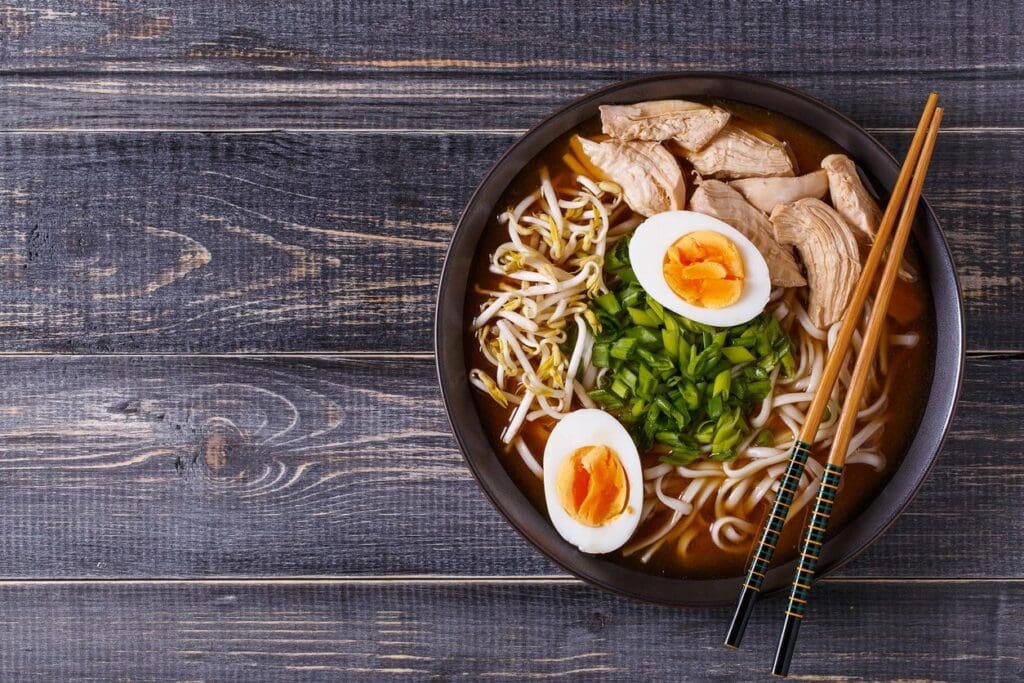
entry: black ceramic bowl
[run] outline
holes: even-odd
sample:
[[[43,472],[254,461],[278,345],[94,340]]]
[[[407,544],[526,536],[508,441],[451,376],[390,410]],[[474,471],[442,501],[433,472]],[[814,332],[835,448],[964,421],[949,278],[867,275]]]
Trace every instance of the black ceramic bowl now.
[[[478,241],[503,192],[524,166],[559,136],[596,115],[600,104],[702,96],[726,98],[781,113],[819,131],[845,149],[883,192],[891,189],[900,168],[893,156],[861,127],[825,104],[794,90],[756,78],[729,74],[697,73],[659,75],[620,83],[595,92],[552,114],[522,137],[495,164],[470,199],[455,232],[442,272],[435,326],[435,347],[442,395],[456,439],[469,466],[487,497],[515,528],[549,558],[578,577],[598,586],[629,597],[670,605],[705,605],[731,602],[738,593],[740,577],[703,580],[659,577],[619,565],[601,557],[584,554],[562,540],[542,512],[538,512],[512,481],[484,432],[468,383],[463,344],[465,293]],[[863,550],[893,522],[919,489],[941,450],[959,392],[963,360],[964,325],[961,295],[950,252],[933,212],[922,198],[914,231],[933,298],[936,326],[934,370],[930,392],[917,433],[899,467],[876,498],[823,547],[819,574],[831,572]],[[765,591],[775,591],[788,585],[795,567],[792,561],[769,571]],[[904,126],[916,122],[918,111],[908,111]]]

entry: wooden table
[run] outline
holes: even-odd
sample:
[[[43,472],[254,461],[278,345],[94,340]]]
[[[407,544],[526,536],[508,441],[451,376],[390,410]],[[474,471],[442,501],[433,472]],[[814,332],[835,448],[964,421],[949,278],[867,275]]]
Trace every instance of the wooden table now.
[[[675,610],[633,603],[587,587],[550,565],[485,503],[454,445],[437,394],[430,336],[436,280],[457,213],[486,169],[524,129],[573,97],[622,78],[664,70],[717,69],[759,74],[808,91],[857,119],[900,154],[929,88],[941,92],[948,115],[926,192],[954,249],[969,316],[967,378],[956,424],[938,466],[907,513],[868,552],[818,587],[793,671],[797,680],[1020,680],[1024,673],[1024,470],[1022,265],[1024,225],[1024,8],[1018,3],[907,2],[905,9],[868,10],[843,3],[796,8],[540,2],[399,2],[55,1],[0,3],[0,223],[0,373],[0,521],[0,679],[489,679],[745,680],[766,677],[783,605],[775,600],[759,608],[742,651],[721,648],[729,609]]]

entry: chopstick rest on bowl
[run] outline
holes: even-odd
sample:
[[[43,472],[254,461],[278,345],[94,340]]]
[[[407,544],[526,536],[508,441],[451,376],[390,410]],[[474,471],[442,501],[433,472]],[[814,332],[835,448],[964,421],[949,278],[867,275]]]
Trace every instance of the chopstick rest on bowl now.
[[[849,444],[854,430],[855,420],[882,332],[900,262],[908,240],[918,201],[934,148],[943,112],[942,108],[937,108],[930,122],[923,148],[915,167],[914,175],[893,242],[853,373],[850,388],[845,398],[839,421],[821,483],[800,546],[797,572],[791,587],[785,622],[778,646],[772,673],[776,676],[787,676],[800,624],[805,614],[811,586],[833,505],[838,493]]]
[[[763,584],[810,452],[836,381],[842,369],[876,272],[886,250],[889,237],[898,216],[900,205],[906,195],[918,157],[921,152],[938,100],[937,94],[931,93],[895,185],[872,246],[846,312],[836,340],[825,364],[819,384],[806,415],[799,439],[795,441],[786,470],[749,558],[745,577],[725,642],[728,647],[738,647]]]

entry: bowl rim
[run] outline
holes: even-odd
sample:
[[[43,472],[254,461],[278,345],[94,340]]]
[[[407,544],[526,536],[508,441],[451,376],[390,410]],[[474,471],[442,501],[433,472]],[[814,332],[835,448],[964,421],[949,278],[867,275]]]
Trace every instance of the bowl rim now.
[[[588,93],[544,117],[519,138],[492,165],[467,202],[446,251],[435,307],[434,348],[439,383],[446,415],[464,460],[489,501],[519,534],[556,565],[588,583],[621,596],[669,606],[707,606],[731,603],[740,589],[741,578],[691,579],[654,575],[581,553],[561,538],[510,477],[483,431],[468,383],[463,344],[464,309],[468,270],[491,212],[512,179],[554,139],[596,114],[597,104],[674,97],[716,96],[773,110],[814,129],[846,150],[887,194],[900,170],[896,158],[860,125],[828,105],[796,89],[746,74],[718,72],[680,72],[655,74],[621,81]],[[924,255],[935,315],[935,356],[929,392],[917,430],[899,466],[875,498],[824,545],[817,577],[831,573],[859,555],[893,524],[920,489],[939,456],[955,414],[963,378],[965,327],[962,292],[950,249],[932,209],[922,195],[914,226],[915,238]],[[794,559],[769,570],[764,593],[776,593],[787,589],[796,564]]]

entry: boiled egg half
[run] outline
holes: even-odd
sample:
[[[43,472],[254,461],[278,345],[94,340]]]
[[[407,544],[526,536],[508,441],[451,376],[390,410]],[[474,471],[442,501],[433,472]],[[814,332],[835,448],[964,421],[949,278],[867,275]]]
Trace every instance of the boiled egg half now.
[[[639,524],[643,501],[643,477],[638,451],[628,432],[616,418],[600,409],[580,409],[569,414],[557,423],[547,441],[543,458],[544,487],[547,510],[554,526],[561,536],[584,552],[597,554],[614,551],[626,543]]]
[[[733,227],[711,216],[691,211],[670,211],[651,216],[636,229],[629,244],[629,253],[632,267],[642,288],[662,306],[691,320],[716,327],[728,327],[748,322],[764,310],[771,292],[769,271],[763,256],[749,239]]]

